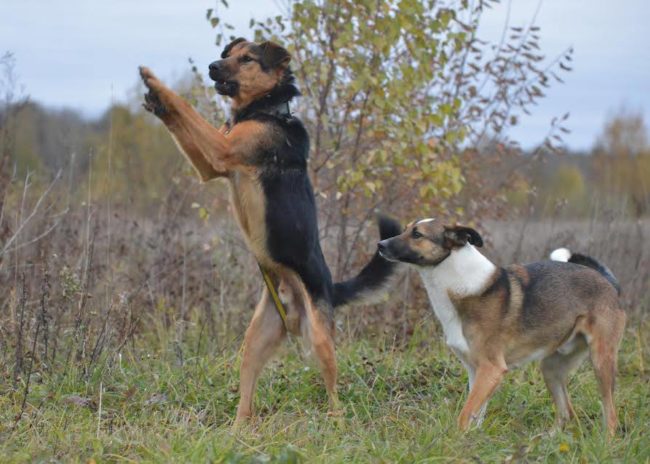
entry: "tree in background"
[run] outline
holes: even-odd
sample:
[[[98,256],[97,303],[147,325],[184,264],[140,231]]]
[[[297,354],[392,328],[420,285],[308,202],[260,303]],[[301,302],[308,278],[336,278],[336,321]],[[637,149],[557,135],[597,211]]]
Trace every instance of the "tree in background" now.
[[[595,166],[599,182],[599,188],[617,195],[629,203],[629,207],[634,214],[639,217],[648,213],[650,206],[650,146],[648,142],[648,131],[641,112],[631,112],[623,108],[606,122],[603,132],[599,138],[593,151],[595,159]]]
[[[0,58],[0,217],[3,216],[5,204],[5,199],[9,185],[12,179],[12,172],[14,168],[16,158],[14,154],[15,148],[15,133],[16,119],[26,102],[26,98],[18,94],[16,79],[14,71],[15,63],[15,59],[11,53],[5,52]],[[8,229],[4,226],[0,231],[0,239],[3,239],[8,233]]]
[[[585,201],[586,188],[583,174],[579,167],[570,163],[563,162],[557,167],[552,177],[544,187],[545,191],[545,197],[542,212],[550,216],[556,214],[559,208],[565,209],[575,215],[589,210],[585,206]]]
[[[539,51],[539,29],[532,24],[526,27],[505,27],[502,42],[492,45],[477,38],[477,30],[484,8],[495,2],[392,0],[384,2],[343,0],[303,0],[287,2],[284,15],[250,22],[256,42],[272,38],[290,49],[303,97],[294,109],[307,125],[312,141],[311,165],[316,192],[322,199],[323,233],[331,235],[338,257],[334,272],[339,276],[345,273],[363,238],[364,227],[376,207],[397,212],[402,218],[446,214],[457,205],[454,201],[464,186],[466,163],[479,164],[478,151],[463,151],[468,147],[476,147],[496,138],[508,144],[507,129],[517,123],[520,115],[529,111],[560,71],[570,68],[571,49],[543,68],[544,57]],[[215,8],[208,10],[207,17],[217,29],[217,46],[223,46],[232,27],[222,21]],[[545,143],[551,147],[559,134],[551,133]],[[462,163],[458,155],[466,152]]]
[[[177,175],[184,167],[182,157],[162,126],[153,122],[140,110],[134,112],[125,106],[115,105],[107,111],[98,124],[102,129],[91,145],[97,148],[92,155],[91,172],[87,177],[92,182],[92,193],[98,200],[109,198],[115,203],[142,211],[153,208],[163,200],[169,186],[173,181],[180,182]],[[79,193],[84,194],[85,189]]]
[[[648,138],[647,129],[642,112],[633,112],[626,109],[622,108],[607,120],[604,126],[603,131],[596,143],[595,152],[603,153],[607,153],[614,156],[633,157],[642,154],[648,150]]]

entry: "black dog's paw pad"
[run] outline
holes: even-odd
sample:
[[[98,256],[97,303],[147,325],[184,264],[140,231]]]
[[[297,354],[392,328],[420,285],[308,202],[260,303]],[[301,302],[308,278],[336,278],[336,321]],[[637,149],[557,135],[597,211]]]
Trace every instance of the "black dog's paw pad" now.
[[[165,106],[161,101],[157,93],[151,90],[148,93],[144,94],[144,101],[143,106],[147,111],[151,112],[157,116],[160,117],[167,115],[169,112]]]
[[[145,109],[159,117],[169,114],[168,110],[161,100],[158,87],[160,83],[150,69],[144,66],[140,66],[138,69],[140,77],[148,91],[144,96],[144,102],[142,105]]]

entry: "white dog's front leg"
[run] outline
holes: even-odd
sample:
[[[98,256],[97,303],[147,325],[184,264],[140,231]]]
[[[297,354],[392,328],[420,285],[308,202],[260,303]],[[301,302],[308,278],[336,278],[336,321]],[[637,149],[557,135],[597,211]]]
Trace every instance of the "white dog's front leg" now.
[[[468,375],[468,392],[471,391],[474,384],[476,375],[476,371],[475,367],[463,361],[463,363],[467,371]],[[487,402],[486,402],[479,411],[475,417],[473,422],[477,427],[481,426],[486,414]]]

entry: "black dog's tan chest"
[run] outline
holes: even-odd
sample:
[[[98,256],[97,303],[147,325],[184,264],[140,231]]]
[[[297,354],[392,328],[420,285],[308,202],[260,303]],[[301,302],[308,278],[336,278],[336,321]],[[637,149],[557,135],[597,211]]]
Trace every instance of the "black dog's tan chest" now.
[[[271,265],[267,247],[266,212],[266,203],[262,186],[260,180],[254,177],[246,175],[242,173],[233,173],[229,178],[231,201],[234,213],[249,247],[259,262],[268,266]]]

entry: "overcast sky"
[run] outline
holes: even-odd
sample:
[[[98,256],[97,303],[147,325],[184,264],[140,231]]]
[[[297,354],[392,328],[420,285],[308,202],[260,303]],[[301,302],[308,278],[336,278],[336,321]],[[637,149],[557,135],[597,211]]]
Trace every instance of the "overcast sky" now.
[[[136,83],[136,69],[139,64],[147,64],[163,78],[172,81],[185,73],[189,67],[187,60],[191,55],[201,71],[219,54],[214,44],[214,31],[204,17],[206,10],[216,4],[215,0],[0,0],[0,53],[11,51],[16,55],[18,79],[32,99],[52,107],[71,107],[91,116],[99,115],[113,101],[123,100]],[[532,116],[522,120],[521,125],[512,135],[526,147],[536,144],[543,137],[553,116],[571,113],[568,125],[573,132],[565,138],[570,148],[589,149],[608,116],[623,106],[650,114],[650,0],[544,0],[535,23],[542,28],[542,49],[550,58],[571,46],[575,47],[574,71],[566,76],[566,84],[554,86]],[[236,26],[236,35],[248,35],[247,22],[253,15],[259,19],[279,12],[274,0],[231,0],[227,19]],[[497,40],[505,20],[508,2],[504,2],[485,15],[481,30],[482,37]],[[512,0],[511,5],[511,23],[516,26],[529,22],[540,0]]]

